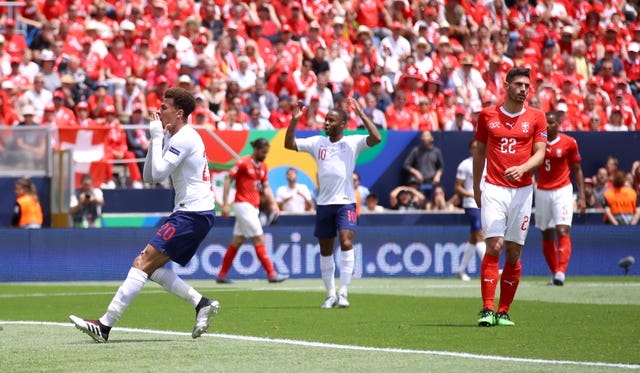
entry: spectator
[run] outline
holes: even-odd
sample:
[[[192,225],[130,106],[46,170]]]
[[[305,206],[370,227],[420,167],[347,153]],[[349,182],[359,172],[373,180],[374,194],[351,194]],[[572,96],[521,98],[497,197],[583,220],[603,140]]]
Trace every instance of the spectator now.
[[[311,99],[314,95],[318,95],[319,101],[319,108],[322,112],[327,113],[334,107],[334,103],[333,94],[331,90],[328,85],[328,74],[318,74],[316,84],[307,91],[305,101],[306,105],[310,103]]]
[[[455,132],[466,131],[474,131],[475,129],[473,123],[472,123],[466,119],[467,111],[465,107],[459,104],[456,108],[454,118],[447,122],[444,126],[443,131],[451,131]]]
[[[300,69],[295,70],[292,74],[294,80],[297,86],[298,93],[297,97],[303,100],[306,96],[306,92],[310,89],[315,85],[317,81],[317,77],[312,68],[312,63],[311,59],[306,59],[306,58],[302,60]]]
[[[637,194],[640,193],[640,160],[637,160],[633,162],[631,170],[627,177],[631,180],[630,181],[631,187],[635,190]]]
[[[305,184],[301,184],[297,182],[297,170],[294,168],[289,168],[286,173],[287,184],[279,187],[276,192],[276,201],[281,211],[296,213],[302,213],[308,211],[312,211],[314,203],[310,192],[308,188]]]
[[[606,160],[605,163],[605,167],[607,171],[608,177],[608,179],[611,183],[613,180],[613,178],[616,172],[619,171],[619,162],[618,158],[611,155],[609,155]]]
[[[41,67],[40,72],[42,75],[44,82],[44,88],[50,91],[53,91],[59,88],[61,85],[60,75],[58,73],[56,69],[56,57],[52,51],[46,49],[41,52],[40,57]]]
[[[144,161],[146,157],[150,141],[148,133],[144,127],[148,124],[143,113],[143,106],[139,103],[135,103],[133,106],[132,113],[129,121],[129,125],[134,125],[141,126],[141,128],[131,128],[125,130],[127,139],[127,147],[134,155],[137,160],[142,160],[138,162],[138,166],[141,172],[143,171]]]
[[[255,90],[257,76],[255,72],[249,69],[250,62],[251,62],[249,57],[245,55],[238,57],[238,69],[230,73],[228,78],[238,83],[240,89],[240,93],[244,96],[248,96],[252,92]]]
[[[230,107],[225,114],[222,120],[217,123],[217,129],[222,130],[233,130],[237,131],[246,130],[245,123],[248,121],[242,121],[241,114],[237,108],[238,107]]]
[[[369,193],[365,199],[365,203],[363,207],[362,208],[362,213],[380,213],[385,212],[385,208],[382,206],[378,204],[379,200],[378,196],[374,193]]]
[[[467,108],[470,108],[473,103],[481,103],[481,98],[484,94],[486,89],[486,84],[482,77],[482,73],[474,68],[474,60],[473,55],[467,54],[461,59],[461,67],[455,69],[452,73],[451,77],[456,88],[459,102]]]
[[[53,97],[52,101],[54,108],[54,119],[56,127],[69,126],[77,126],[77,123],[75,115],[72,110],[68,107],[64,106],[65,94],[61,89],[58,89],[53,92]]]
[[[148,111],[146,105],[146,99],[143,91],[136,84],[136,78],[133,76],[126,76],[124,87],[116,90],[114,96],[115,106],[117,111],[118,119],[123,123],[128,123],[131,121],[131,117],[133,113],[134,106],[141,108],[143,117],[148,117]]]
[[[386,129],[387,125],[385,113],[376,107],[377,102],[374,94],[368,93],[365,97],[365,105],[364,112],[374,124],[379,129]],[[360,121],[357,128],[363,128],[364,124]]]
[[[6,127],[13,126],[19,122],[19,117],[14,109],[11,104],[9,96],[7,92],[7,88],[12,88],[13,84],[11,81],[6,81],[2,83],[2,90],[0,90],[0,127]]]
[[[12,227],[21,228],[41,228],[43,223],[43,214],[37,193],[37,188],[30,178],[25,176],[14,183],[14,191],[17,197],[15,202],[11,224]]]
[[[631,188],[625,185],[626,176],[623,171],[618,171],[614,174],[613,181],[613,187],[604,193],[605,201],[605,211],[606,223],[614,225],[637,225],[640,218],[640,205],[635,191]]]
[[[275,129],[286,128],[292,117],[292,112],[291,108],[294,103],[292,97],[288,95],[281,95],[278,100],[278,108],[272,111],[270,115],[270,121]]]
[[[75,112],[77,122],[80,127],[89,127],[97,125],[96,121],[89,117],[89,111],[87,102],[82,101],[77,104],[75,108]]]
[[[587,209],[597,208],[601,208],[603,206],[597,206],[597,202],[596,197],[594,193],[594,181],[592,177],[588,177],[584,179],[584,184],[585,204]],[[577,194],[574,203],[574,210],[577,209]]]
[[[105,144],[105,160],[106,164],[105,171],[105,178],[106,182],[100,187],[103,189],[113,189],[117,186],[113,178],[113,169],[114,161],[120,161],[124,162],[128,170],[131,181],[131,186],[135,189],[143,189],[141,173],[135,161],[136,157],[133,152],[128,149],[126,132],[122,128],[121,124],[116,117],[116,110],[113,105],[109,105],[105,109],[106,116],[105,125],[109,130]]]
[[[277,108],[278,104],[278,98],[273,92],[266,90],[266,81],[262,78],[257,78],[255,84],[255,89],[249,96],[247,100],[248,107],[257,107],[261,118],[268,120],[271,112]]]
[[[367,187],[361,184],[360,174],[354,170],[353,175],[354,192],[356,200],[356,212],[359,217],[360,213],[361,206],[364,206],[366,198],[369,195],[370,191]]]
[[[389,196],[390,208],[394,210],[403,211],[415,211],[422,210],[424,205],[425,197],[418,189],[418,182],[412,182],[413,186],[403,185],[398,186],[391,191]]]
[[[315,95],[311,97],[309,105],[304,112],[303,115],[298,123],[297,129],[302,129],[319,130],[324,127],[324,121],[326,116],[326,112],[321,111],[319,105],[320,99],[319,95]]]
[[[414,179],[419,183],[419,189],[424,195],[426,199],[430,199],[433,191],[434,187],[440,184],[442,175],[444,168],[444,161],[440,149],[433,145],[433,134],[429,131],[423,131],[421,137],[421,144],[414,147],[410,152],[403,164],[403,168],[408,174],[409,180]]]
[[[23,108],[22,115],[25,119],[15,128],[19,129],[13,132],[12,141],[8,144],[7,159],[8,163],[19,169],[28,170],[33,170],[44,169],[45,164],[47,157],[47,131],[38,124],[35,120],[35,112],[32,106],[27,106]]]
[[[33,83],[33,87],[24,93],[25,100],[34,108],[35,112],[35,121],[40,122],[43,116],[45,107],[51,103],[53,98],[52,92],[44,88],[44,77],[40,72],[35,78]]]
[[[115,101],[112,96],[108,92],[108,87],[107,83],[103,81],[96,82],[96,87],[94,93],[89,97],[88,102],[90,114],[92,118],[96,119],[97,122],[101,123],[105,122],[106,111],[106,107],[113,106],[115,110]],[[159,110],[159,106],[157,109]]]
[[[430,200],[425,204],[425,210],[429,211],[448,212],[455,211],[456,207],[446,199],[446,195],[443,186],[435,186]]]
[[[612,187],[611,181],[609,179],[607,169],[601,166],[597,171],[594,182],[594,193],[596,201],[596,207],[604,207],[605,203],[604,195],[605,191]]]
[[[74,228],[98,228],[102,227],[102,209],[104,205],[104,199],[102,189],[93,187],[93,179],[90,174],[84,174],[81,179],[81,186],[71,196],[69,210],[72,220]]]
[[[246,123],[245,127],[252,131],[252,129],[259,130],[273,130],[274,128],[269,120],[261,116],[260,112],[262,112],[258,106],[251,106],[249,114],[249,119]]]
[[[393,102],[393,104],[387,107],[385,114],[388,128],[394,130],[417,130],[419,127],[419,118],[417,114],[407,106],[407,102],[406,93],[403,89],[395,92]]]

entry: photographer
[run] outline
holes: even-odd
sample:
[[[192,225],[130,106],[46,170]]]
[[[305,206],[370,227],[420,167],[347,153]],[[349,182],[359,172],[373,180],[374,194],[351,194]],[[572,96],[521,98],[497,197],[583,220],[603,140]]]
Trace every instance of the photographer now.
[[[71,197],[69,212],[72,217],[73,223],[73,227],[78,228],[98,228],[102,227],[102,207],[104,204],[103,194],[100,188],[93,188],[93,178],[88,174],[84,174],[81,180],[81,186]]]

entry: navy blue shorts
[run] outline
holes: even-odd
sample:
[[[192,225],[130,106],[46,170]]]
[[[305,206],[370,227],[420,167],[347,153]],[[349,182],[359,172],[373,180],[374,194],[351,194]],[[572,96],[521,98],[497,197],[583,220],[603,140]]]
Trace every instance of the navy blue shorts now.
[[[356,208],[354,204],[349,204],[345,205],[321,205],[317,206],[314,235],[318,238],[335,238],[337,230],[356,230],[357,222]]]
[[[470,230],[471,232],[480,231],[482,230],[481,217],[481,210],[478,208],[465,208],[465,214],[467,217],[469,221],[470,226]]]
[[[179,211],[173,212],[159,229],[156,234],[148,243],[159,251],[171,258],[171,260],[183,266],[185,266],[195,254],[200,244],[214,225],[215,210],[200,212],[191,212]]]

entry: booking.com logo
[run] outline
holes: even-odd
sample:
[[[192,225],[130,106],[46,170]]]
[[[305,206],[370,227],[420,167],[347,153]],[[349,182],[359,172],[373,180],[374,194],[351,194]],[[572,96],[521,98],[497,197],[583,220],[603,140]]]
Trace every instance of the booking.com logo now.
[[[366,247],[360,242],[354,243],[355,260],[354,277],[399,276],[412,276],[444,274],[447,267],[454,273],[459,270],[458,265],[464,250],[464,245],[450,242],[445,243],[435,242],[432,249],[426,243],[416,242],[404,245],[394,241],[376,245],[370,245]],[[304,241],[300,232],[291,232],[288,242],[274,242],[273,234],[265,233],[265,245],[274,266],[278,272],[289,273],[292,277],[313,278],[320,276],[319,261],[320,249],[314,237]],[[227,247],[219,243],[210,243],[203,247],[184,268],[173,262],[173,269],[177,274],[187,276],[193,275],[197,276],[203,272],[209,277],[217,276]],[[258,278],[264,275],[261,264],[256,255],[250,239],[240,247],[232,266],[231,276],[235,271],[237,275],[249,278]],[[474,256],[467,269],[467,273],[477,273],[477,260]],[[337,269],[340,264],[339,247],[335,247],[334,254]]]

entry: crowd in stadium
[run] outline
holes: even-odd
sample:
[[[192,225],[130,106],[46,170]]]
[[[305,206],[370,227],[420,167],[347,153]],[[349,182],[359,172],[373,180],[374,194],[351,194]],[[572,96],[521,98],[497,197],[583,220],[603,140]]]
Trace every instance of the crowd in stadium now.
[[[260,0],[254,1],[232,0],[27,0],[25,6],[0,7],[0,99],[1,107],[0,122],[7,127],[20,124],[31,114],[35,122],[52,126],[76,126],[140,124],[160,105],[165,89],[177,85],[192,91],[199,105],[189,121],[212,129],[276,129],[288,126],[292,106],[302,99],[308,109],[298,128],[321,129],[325,112],[334,106],[348,108],[348,97],[360,99],[366,113],[378,127],[391,130],[473,131],[478,111],[503,99],[505,74],[514,65],[531,68],[531,90],[527,104],[560,114],[563,131],[635,131],[639,112],[638,80],[640,76],[640,22],[636,22],[638,2],[617,0],[591,1],[559,0],[445,0]],[[359,120],[352,111],[348,129],[359,128]],[[137,131],[138,143],[146,141],[144,131]]]

